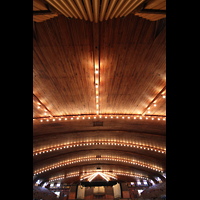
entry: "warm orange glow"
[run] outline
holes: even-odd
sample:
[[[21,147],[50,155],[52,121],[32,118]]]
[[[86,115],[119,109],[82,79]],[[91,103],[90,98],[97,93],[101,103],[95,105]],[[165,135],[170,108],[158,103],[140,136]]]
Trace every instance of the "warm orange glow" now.
[[[44,167],[35,171],[34,170],[34,175],[40,174],[53,169],[61,167],[65,165],[69,165],[81,162],[84,162],[98,160],[102,160],[110,162],[121,162],[129,164],[136,165],[147,168],[149,168],[156,171],[162,172],[163,169],[157,166],[152,165],[148,163],[142,162],[134,159],[127,159],[119,157],[107,156],[105,155],[100,158],[96,158],[96,156],[93,156],[81,157],[68,160],[65,160],[58,163],[55,163],[49,166]]]

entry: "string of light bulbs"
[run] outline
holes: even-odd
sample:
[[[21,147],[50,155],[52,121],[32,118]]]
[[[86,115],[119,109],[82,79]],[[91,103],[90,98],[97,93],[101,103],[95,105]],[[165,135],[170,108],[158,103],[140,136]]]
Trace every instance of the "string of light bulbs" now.
[[[63,167],[61,166],[69,165],[82,162],[94,161],[95,160],[108,161],[121,162],[129,164],[137,165],[141,167],[148,168],[151,170],[157,171],[159,172],[163,172],[163,169],[159,167],[150,164],[144,163],[146,162],[141,162],[137,160],[131,159],[126,159],[118,157],[102,156],[100,157],[102,158],[96,158],[96,156],[89,156],[85,157],[72,159],[65,161],[64,161],[50,165],[51,166],[44,167],[40,169],[34,171],[34,175],[36,175],[44,173],[50,170],[52,170],[56,168]]]
[[[110,115],[81,115],[73,116],[65,116],[47,117],[33,118],[33,122],[35,120],[39,120],[41,122],[48,122],[63,121],[80,120],[85,120],[102,119],[124,119],[145,120],[153,120],[164,121],[166,120],[166,116],[146,115],[145,116],[139,115],[130,114],[118,115],[114,114],[112,115],[108,114]]]
[[[104,146],[110,145],[111,146],[121,146],[125,147],[141,149],[149,151],[153,151],[158,153],[162,153],[164,154],[166,153],[166,149],[158,147],[147,145],[149,144],[140,144],[137,142],[128,142],[104,140],[95,140],[91,141],[83,141],[67,143],[66,145],[66,143],[53,146],[35,150],[33,152],[33,156],[35,156],[46,153],[50,153],[54,151],[63,150],[61,149],[75,148],[91,146],[93,145]]]
[[[97,170],[91,170],[87,171],[82,172],[84,173],[78,172],[69,173],[57,176],[56,176],[49,178],[49,182],[51,182],[65,179],[66,178],[78,177],[78,176],[80,177],[80,181],[82,181],[84,178],[85,177],[89,175],[93,174],[97,172]],[[119,170],[113,170],[111,174],[110,171],[111,170],[98,170],[98,171],[103,173],[105,174],[112,175],[125,176],[133,177],[143,179],[147,179],[148,181],[148,176],[145,176],[141,174],[136,173],[126,172]]]

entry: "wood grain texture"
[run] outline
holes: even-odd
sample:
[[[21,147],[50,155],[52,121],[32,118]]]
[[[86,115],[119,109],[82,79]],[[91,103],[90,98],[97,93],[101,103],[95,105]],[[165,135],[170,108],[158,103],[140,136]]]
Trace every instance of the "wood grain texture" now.
[[[144,110],[159,93],[166,84],[166,60],[165,43],[166,35],[165,20],[158,22],[152,22],[130,14],[125,18],[114,18],[98,23],[77,19],[68,19],[60,14],[58,17],[34,25],[38,38],[33,40],[33,92],[36,97],[33,101],[33,151],[65,143],[89,140],[106,140],[133,141],[139,144],[146,144],[153,147],[166,148],[166,121],[157,119],[153,120],[138,117],[134,120],[133,115],[123,118],[119,114],[130,114],[141,115]],[[92,145],[87,147],[68,148],[41,154],[33,157],[33,170],[70,158],[75,158],[79,156],[98,155],[109,155],[131,158],[135,157],[143,162],[150,163],[155,166],[160,166],[166,169],[166,154],[146,150],[138,148],[129,148],[125,146],[96,146]],[[47,180],[57,174],[71,172],[75,170],[82,172],[86,169],[94,169],[98,166],[110,170],[117,169],[140,173],[152,179],[160,173],[140,166],[133,166],[127,163],[117,163],[109,161],[92,161],[58,168],[33,177],[37,179]],[[95,97],[95,67],[98,63],[100,68],[99,99],[99,112],[108,116],[100,118],[93,115],[88,119],[89,114],[96,114]],[[156,99],[157,107],[151,106],[149,115],[166,115],[166,99],[160,96]],[[44,117],[45,107],[51,112],[54,118],[50,117],[41,122],[39,117]],[[77,181],[79,177],[63,180],[69,183]],[[94,121],[103,122],[103,126],[93,126]],[[119,180],[136,180],[131,178],[121,176]],[[42,103],[41,108],[37,109],[38,103],[37,98]],[[118,114],[119,118],[112,117],[108,114]],[[69,119],[74,115],[76,115],[73,120]],[[84,113],[87,117],[83,119]],[[76,118],[81,115],[80,120]]]
[[[149,22],[128,16],[124,22],[122,19],[112,20],[101,24],[101,44],[100,55],[101,61],[101,85],[100,90],[101,98],[100,96],[101,106],[100,113],[124,113],[131,114],[129,113],[141,114],[144,107],[147,106],[151,98],[155,96],[165,85],[165,80],[166,72],[165,68],[166,64],[165,53],[165,40],[160,38],[165,37],[165,32],[154,40],[155,22]],[[112,26],[112,30],[108,28]]]
[[[150,9],[154,10],[152,9],[161,10],[166,10],[166,0],[150,0],[145,7],[145,9]],[[135,13],[135,15],[146,19],[152,21],[156,21],[161,19],[166,18],[166,14],[149,14],[139,13]]]
[[[60,16],[59,20],[54,19],[53,23],[44,22],[44,24],[40,26],[40,24],[37,25],[38,37],[39,38],[38,42],[34,44],[33,55],[33,91],[38,97],[51,111],[55,115],[90,113],[95,113],[95,94],[93,84],[94,80],[93,65],[93,56],[92,49],[93,51],[92,34],[92,24],[90,23],[79,21],[74,21],[72,27],[72,22],[62,16]]]

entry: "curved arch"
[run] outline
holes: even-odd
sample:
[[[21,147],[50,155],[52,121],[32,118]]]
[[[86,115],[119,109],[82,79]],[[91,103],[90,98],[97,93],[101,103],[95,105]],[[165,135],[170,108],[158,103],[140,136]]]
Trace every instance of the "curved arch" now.
[[[121,173],[121,177],[124,174],[138,174],[138,176],[144,177],[152,179],[156,176],[160,177],[162,180],[163,178],[159,172],[157,171],[146,169],[141,166],[134,166],[134,167],[130,165],[122,163],[118,163],[117,165],[113,163],[103,162],[102,161],[100,165],[97,161],[96,163],[92,162],[94,163],[79,163],[79,165],[73,166],[68,165],[58,168],[56,168],[56,170],[49,171],[45,174],[46,173],[35,175],[34,176],[34,180],[39,179],[43,179],[47,181],[48,181],[48,177],[56,176],[54,175],[62,173],[65,174],[66,170],[69,171],[73,169],[73,171],[79,169],[77,170],[81,171],[80,169],[85,167],[89,168],[90,167],[103,166],[104,168],[108,167],[109,169],[111,168],[115,171],[117,171]],[[117,168],[120,168],[120,170],[117,170]],[[81,174],[80,172],[79,175]],[[90,169],[89,170],[90,172]],[[126,170],[126,173],[125,172]]]
[[[76,163],[77,164],[81,162],[86,162],[101,161],[101,163],[107,162],[122,163],[133,165],[135,166],[136,165],[146,168],[156,171],[163,172],[164,169],[160,167],[156,167],[152,164],[129,158],[125,158],[117,156],[110,156],[104,155],[99,158],[98,158],[95,156],[87,156],[65,160],[58,162],[52,164],[36,170],[34,170],[34,175],[36,175],[47,172],[48,171],[68,165],[72,165]]]
[[[101,146],[99,145],[106,146],[124,146],[128,147],[133,148],[143,149],[147,151],[154,151],[158,153],[166,153],[166,149],[146,144],[141,144],[141,141],[139,145],[138,142],[133,142],[119,141],[107,140],[103,139],[101,140],[86,141],[88,140],[83,141],[69,142],[67,143],[69,144],[64,143],[55,145],[53,146],[41,148],[34,151],[33,152],[33,156],[36,156],[43,153],[50,153],[54,151],[60,150],[64,148],[74,148],[72,149],[79,147],[94,146],[96,145]]]

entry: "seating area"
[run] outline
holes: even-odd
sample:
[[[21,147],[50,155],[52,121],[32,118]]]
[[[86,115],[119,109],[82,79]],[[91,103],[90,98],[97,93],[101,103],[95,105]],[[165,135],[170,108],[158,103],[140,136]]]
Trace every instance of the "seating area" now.
[[[33,200],[41,200],[39,199],[46,200],[57,200],[56,196],[57,195],[47,189],[39,186],[33,186]]]
[[[158,184],[156,184],[154,185],[149,187],[148,189],[144,190],[141,194],[142,199],[161,199],[162,196],[166,195],[166,181]]]

